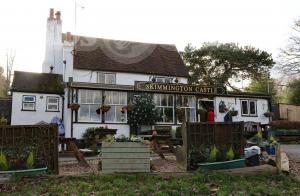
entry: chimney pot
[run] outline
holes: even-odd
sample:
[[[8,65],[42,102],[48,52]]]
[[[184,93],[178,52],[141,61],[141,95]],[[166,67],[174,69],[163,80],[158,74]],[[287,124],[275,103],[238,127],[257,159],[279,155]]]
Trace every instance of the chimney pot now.
[[[49,18],[54,18],[54,9],[52,8],[50,8]]]
[[[61,12],[59,11],[58,10],[55,14],[57,20],[60,20],[61,18]]]
[[[67,32],[66,37],[66,41],[70,41],[68,42],[72,41],[73,37],[71,33],[72,32]]]

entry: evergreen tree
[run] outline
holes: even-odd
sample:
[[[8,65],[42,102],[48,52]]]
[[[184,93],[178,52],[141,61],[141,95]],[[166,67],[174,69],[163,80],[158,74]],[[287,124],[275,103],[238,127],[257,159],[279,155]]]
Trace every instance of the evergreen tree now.
[[[135,105],[132,111],[128,113],[128,124],[132,127],[139,127],[143,125],[152,125],[161,120],[161,118],[160,114],[158,110],[155,106],[154,102],[152,98],[153,97],[148,94],[143,94],[140,96],[135,97],[134,101],[134,105]]]

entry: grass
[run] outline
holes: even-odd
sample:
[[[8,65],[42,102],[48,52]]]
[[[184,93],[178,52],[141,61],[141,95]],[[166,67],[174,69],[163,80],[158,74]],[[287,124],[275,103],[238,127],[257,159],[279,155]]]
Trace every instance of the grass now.
[[[195,174],[184,176],[169,176],[137,175],[96,175],[73,177],[57,177],[53,176],[40,178],[14,178],[9,183],[0,186],[0,195],[159,195],[211,195],[213,192],[220,196],[231,195],[300,195],[300,183],[292,178],[283,174],[279,174],[266,176],[261,175],[249,177],[233,176],[217,173],[196,172]]]

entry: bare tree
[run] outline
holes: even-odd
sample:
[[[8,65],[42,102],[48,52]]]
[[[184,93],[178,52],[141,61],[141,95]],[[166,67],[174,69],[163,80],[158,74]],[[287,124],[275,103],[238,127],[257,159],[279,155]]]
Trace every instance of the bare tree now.
[[[290,37],[289,38],[286,48],[282,49],[281,50],[279,58],[280,58],[278,67],[276,68],[281,72],[286,75],[293,75],[300,74],[300,19],[299,19],[294,22],[294,26],[292,28],[292,33]]]
[[[9,50],[7,50],[6,53],[7,62],[6,69],[6,85],[8,91],[10,88],[13,72],[13,67],[15,59],[16,51],[11,49]]]

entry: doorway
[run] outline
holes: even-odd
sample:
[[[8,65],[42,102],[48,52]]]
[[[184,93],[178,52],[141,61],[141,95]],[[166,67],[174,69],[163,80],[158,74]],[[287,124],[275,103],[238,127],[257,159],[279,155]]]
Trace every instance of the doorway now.
[[[214,101],[213,99],[205,98],[200,98],[202,99],[198,99],[198,118],[199,122],[207,122],[207,113],[211,108],[213,112],[214,110]]]

